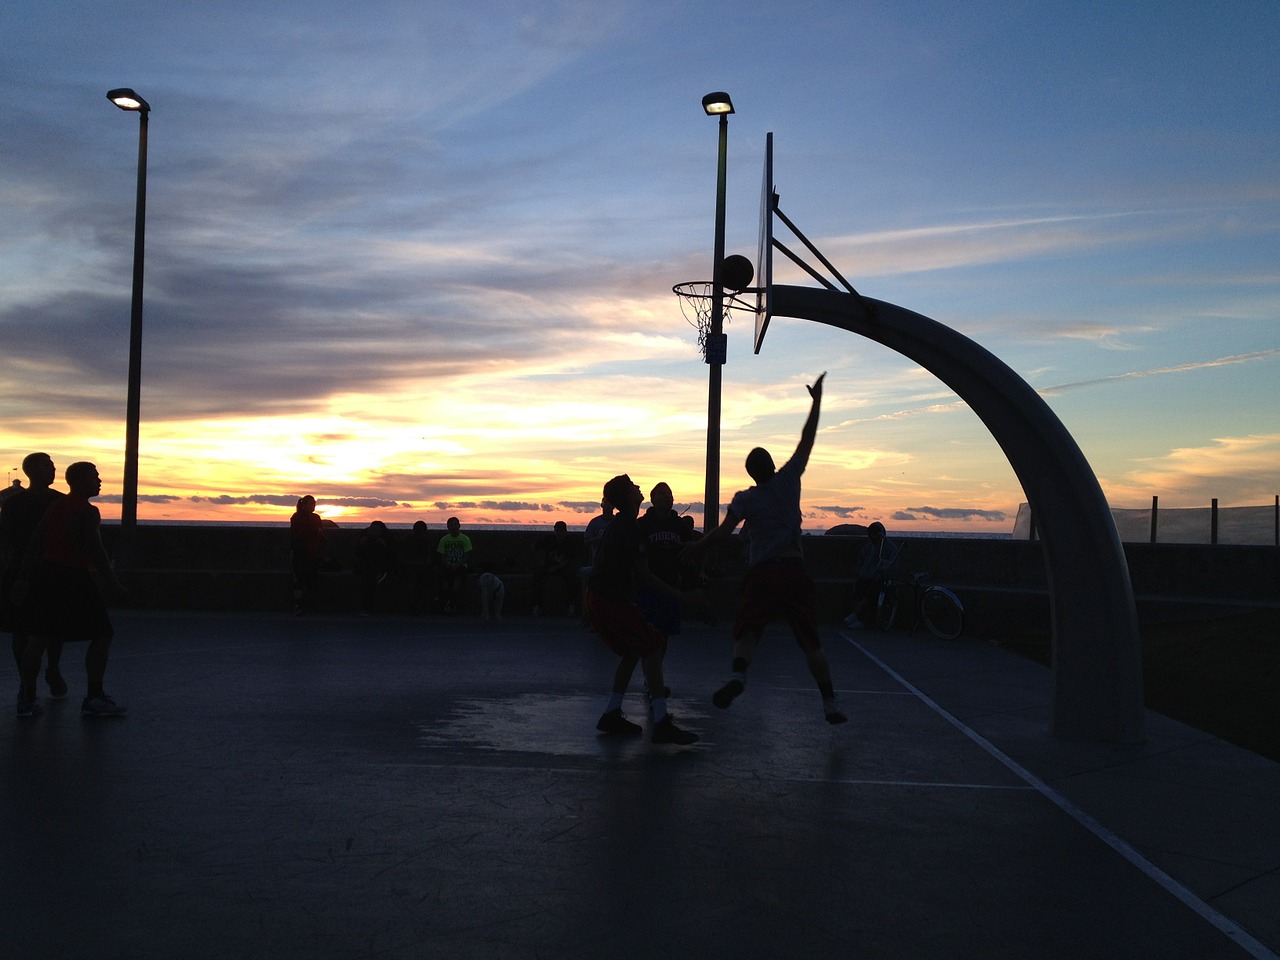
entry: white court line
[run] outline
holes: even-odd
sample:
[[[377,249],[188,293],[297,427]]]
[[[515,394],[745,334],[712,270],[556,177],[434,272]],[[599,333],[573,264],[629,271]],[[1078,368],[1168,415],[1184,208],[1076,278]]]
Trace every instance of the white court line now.
[[[911,781],[903,780],[853,779],[813,778],[792,778],[784,778],[789,782],[818,783],[829,784],[883,786],[898,788],[905,787],[947,789],[1033,791],[1034,787],[1024,784],[1001,784],[946,782]]]
[[[1254,937],[1239,925],[1153,863],[1137,850],[1100,822],[1000,750],[996,746],[959,720],[856,641],[842,632],[844,639],[933,710],[1033,788],[1105,843],[1148,877],[1258,960],[1280,960],[1280,956]]]

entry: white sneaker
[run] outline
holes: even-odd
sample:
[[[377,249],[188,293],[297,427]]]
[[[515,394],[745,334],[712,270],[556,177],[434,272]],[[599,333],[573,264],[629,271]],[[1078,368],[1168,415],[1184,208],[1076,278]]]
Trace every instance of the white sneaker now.
[[[843,620],[843,624],[846,628],[853,629],[860,629],[864,626],[855,614],[851,614]]]

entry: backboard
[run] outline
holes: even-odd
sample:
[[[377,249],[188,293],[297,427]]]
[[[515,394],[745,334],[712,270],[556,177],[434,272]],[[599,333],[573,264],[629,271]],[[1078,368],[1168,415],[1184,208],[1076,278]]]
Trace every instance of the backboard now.
[[[766,138],[761,195],[758,253],[756,267],[757,296],[754,344],[754,353],[759,354],[772,312],[773,221],[776,202],[773,175],[773,132],[768,132]]]

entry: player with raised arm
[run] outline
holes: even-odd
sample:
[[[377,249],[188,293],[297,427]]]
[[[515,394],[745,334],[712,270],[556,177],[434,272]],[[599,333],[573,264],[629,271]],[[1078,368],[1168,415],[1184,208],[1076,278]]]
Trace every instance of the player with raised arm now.
[[[821,693],[825,718],[830,724],[846,723],[847,717],[837,709],[829,664],[821,645],[815,609],[814,585],[804,565],[801,537],[801,478],[815,443],[825,372],[807,389],[813,401],[794,454],[779,470],[766,449],[755,447],[746,457],[746,470],[756,485],[734,495],[724,520],[709,535],[685,548],[685,560],[695,563],[709,546],[727,539],[744,520],[750,546],[748,570],[743,586],[741,607],[733,629],[734,641],[731,678],[712,696],[716,707],[726,709],[745,689],[746,674],[768,622],[781,618],[787,621]]]

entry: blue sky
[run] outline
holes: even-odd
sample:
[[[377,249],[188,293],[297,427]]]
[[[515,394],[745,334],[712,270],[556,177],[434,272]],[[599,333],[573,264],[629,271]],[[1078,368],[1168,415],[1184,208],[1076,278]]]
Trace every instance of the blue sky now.
[[[979,342],[1038,388],[1074,435],[1115,507],[1267,504],[1280,489],[1280,146],[1276,120],[1280,6],[1273,2],[1163,3],[435,3],[137,3],[118,21],[97,3],[19,0],[0,9],[0,68],[9,90],[0,112],[0,449],[8,472],[31,449],[100,463],[107,518],[120,488],[138,121],[105,101],[106,89],[131,85],[150,102],[140,517],[149,519],[281,517],[301,493],[314,493],[330,517],[347,520],[585,523],[608,476],[627,470],[646,490],[661,479],[701,512],[708,375],[670,285],[711,275],[717,122],[701,113],[703,93],[729,90],[738,112],[730,118],[727,252],[755,256],[763,140],[772,130],[781,207],[863,293],[930,316]],[[828,370],[822,432],[804,484],[807,526],[882,519],[893,528],[1009,531],[1023,494],[1002,453],[973,414],[932,376],[878,345],[803,321],[775,319],[760,356],[751,356],[751,317],[733,317],[725,376],[721,498],[748,483],[740,463],[752,445],[788,454],[807,410],[806,382]],[[810,282],[779,265],[778,281]]]

